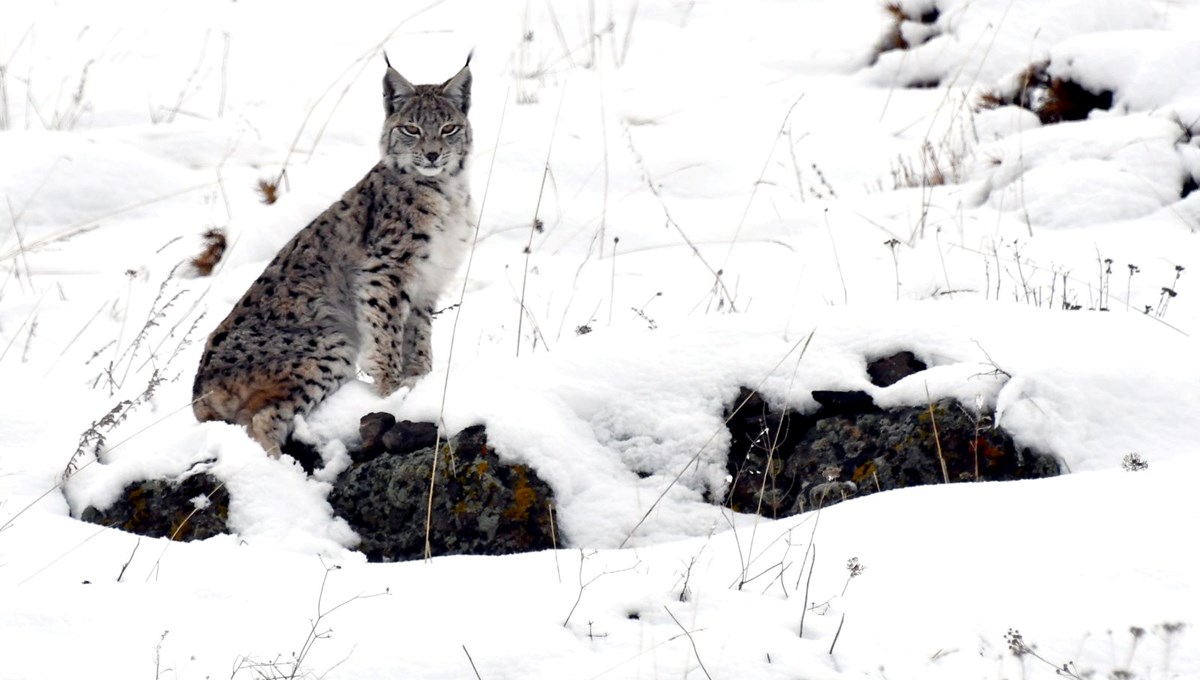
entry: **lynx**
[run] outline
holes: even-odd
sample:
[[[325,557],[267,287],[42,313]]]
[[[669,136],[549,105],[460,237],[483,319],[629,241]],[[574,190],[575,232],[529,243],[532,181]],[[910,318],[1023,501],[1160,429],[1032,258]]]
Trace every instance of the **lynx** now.
[[[383,396],[414,383],[431,369],[431,324],[434,305],[464,258],[475,230],[470,209],[468,161],[473,143],[468,115],[471,79],[468,62],[456,75],[440,85],[413,85],[388,64],[383,81],[384,121],[380,143],[382,159],[350,190],[297,234],[280,251],[208,339],[193,386],[194,412],[199,421],[218,420],[242,425],[269,454],[276,457],[293,429],[294,416],[307,414],[330,393],[355,378],[358,363]]]

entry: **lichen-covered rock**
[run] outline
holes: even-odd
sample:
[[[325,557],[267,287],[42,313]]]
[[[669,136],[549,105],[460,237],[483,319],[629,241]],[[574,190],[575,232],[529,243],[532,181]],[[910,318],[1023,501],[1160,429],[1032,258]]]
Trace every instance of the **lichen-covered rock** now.
[[[164,537],[181,541],[199,540],[227,532],[226,524],[230,499],[228,492],[217,478],[203,473],[189,476],[179,481],[155,480],[139,482],[126,487],[119,498],[108,509],[86,508],[81,515],[81,520],[151,537]]]
[[[554,547],[551,488],[527,466],[503,462],[488,446],[484,427],[476,426],[440,443],[431,519],[430,546],[432,555],[472,554],[489,555],[540,550]],[[398,422],[388,414],[369,414],[360,420],[361,445],[351,450],[352,467],[334,481],[329,499],[335,513],[347,520],[361,538],[360,548],[371,561],[398,561],[425,556],[425,529],[437,428],[431,423]],[[141,535],[189,541],[226,533],[230,496],[220,480],[208,474],[194,474],[179,480],[150,480],[131,484],[108,509],[85,508],[80,519]],[[314,446],[292,441],[283,450],[310,470],[322,462]]]
[[[1061,472],[1056,458],[1017,447],[1007,432],[993,427],[985,414],[977,414],[949,400],[933,403],[932,415],[928,406],[884,410],[860,400],[861,393],[852,393],[845,399],[835,399],[824,393],[820,401],[824,406],[814,414],[803,415],[774,410],[758,396],[745,390],[734,404],[746,404],[728,420],[732,438],[728,467],[732,480],[725,502],[736,510],[780,518],[878,491],[945,482],[1015,480],[1055,476]]]
[[[489,448],[482,425],[466,429],[440,445],[430,525],[429,539],[431,555],[476,554],[502,554],[554,548],[551,517],[552,493],[548,485],[525,465],[505,463]],[[335,481],[329,499],[335,513],[344,518],[361,537],[359,548],[371,561],[387,562],[421,558],[425,555],[426,524],[434,450],[431,445],[414,452],[398,453],[388,450],[347,470]],[[398,423],[407,433],[419,438],[428,434],[427,429]],[[381,439],[398,443],[412,439],[389,431]]]

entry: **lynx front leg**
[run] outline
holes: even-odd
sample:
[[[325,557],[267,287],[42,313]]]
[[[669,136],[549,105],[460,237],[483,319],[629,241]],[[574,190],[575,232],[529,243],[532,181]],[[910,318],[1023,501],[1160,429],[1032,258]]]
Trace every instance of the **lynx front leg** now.
[[[372,377],[379,393],[385,397],[403,385],[403,331],[413,308],[410,298],[395,283],[399,278],[382,273],[371,272],[361,286],[359,296],[359,320],[364,343],[363,369]]]
[[[401,380],[403,385],[412,386],[422,377],[431,371],[432,363],[431,337],[432,333],[432,305],[417,304],[412,306],[403,328]]]

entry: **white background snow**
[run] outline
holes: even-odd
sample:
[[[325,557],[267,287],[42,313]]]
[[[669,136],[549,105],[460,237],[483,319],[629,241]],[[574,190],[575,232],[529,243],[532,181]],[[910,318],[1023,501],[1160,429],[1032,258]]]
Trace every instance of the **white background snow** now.
[[[1200,678],[1200,564],[1195,537],[1200,444],[1199,192],[1180,197],[1200,172],[1200,2],[1129,0],[937,0],[936,22],[899,27],[913,48],[874,55],[894,21],[879,0],[523,2],[83,2],[5,2],[0,30],[0,510],[0,678],[400,678],[1052,678],[1063,663],[1081,677]],[[474,48],[475,202],[481,208],[479,241],[435,325],[435,371],[412,391],[380,399],[365,385],[348,385],[299,427],[301,435],[321,444],[331,467],[312,479],[288,458],[270,460],[235,426],[193,421],[189,390],[203,340],[283,243],[367,171],[377,156],[383,52],[414,83],[445,80]],[[879,494],[781,521],[735,515],[701,497],[724,482],[727,436],[721,416],[741,386],[757,387],[775,403],[806,410],[812,389],[863,389],[884,406],[924,404],[928,395],[983,403],[1022,444],[1059,455],[1070,474],[1047,481],[931,486]],[[483,422],[501,456],[529,463],[555,488],[561,551],[368,565],[324,499],[363,413],[443,421],[448,432]],[[229,486],[231,535],[189,544],[139,538],[72,519],[85,505],[109,503],[132,480],[178,476],[202,461]],[[1113,106],[1082,121],[1043,126],[1023,109],[974,110],[980,93],[1010,87],[1029,64],[1050,59],[1050,74],[1114,93]],[[932,369],[883,390],[868,383],[866,361],[902,349],[914,350]],[[123,400],[135,400],[94,458],[88,448],[66,487],[58,486],[83,434]],[[214,277],[191,277],[183,266],[214,226],[228,230],[231,246]],[[287,169],[277,204],[261,205],[255,186]],[[1011,627],[1045,659],[1011,654],[1004,636]],[[918,17],[934,4],[903,0],[897,8]],[[1137,473],[1121,466],[1131,452],[1150,464]],[[851,580],[850,558],[867,567]]]

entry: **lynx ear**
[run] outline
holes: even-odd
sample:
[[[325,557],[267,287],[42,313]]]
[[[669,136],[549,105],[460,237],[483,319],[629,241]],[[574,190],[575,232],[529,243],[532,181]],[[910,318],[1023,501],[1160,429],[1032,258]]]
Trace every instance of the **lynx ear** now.
[[[470,105],[470,91],[472,80],[472,76],[469,69],[469,65],[473,52],[468,55],[466,63],[458,73],[441,86],[442,93],[454,103],[464,115],[468,113]]]
[[[383,99],[386,115],[390,116],[398,110],[402,101],[415,93],[415,87],[392,67],[385,52],[384,56],[387,70],[383,79]]]

